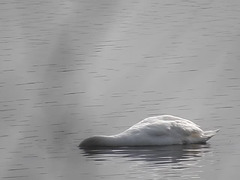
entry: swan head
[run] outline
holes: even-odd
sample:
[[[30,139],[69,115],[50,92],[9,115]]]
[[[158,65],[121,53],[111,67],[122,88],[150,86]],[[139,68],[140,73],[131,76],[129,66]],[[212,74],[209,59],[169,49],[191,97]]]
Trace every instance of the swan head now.
[[[88,148],[99,147],[108,146],[112,144],[111,142],[112,138],[113,137],[105,136],[94,136],[89,138],[88,138],[82,141],[79,146],[81,148]]]

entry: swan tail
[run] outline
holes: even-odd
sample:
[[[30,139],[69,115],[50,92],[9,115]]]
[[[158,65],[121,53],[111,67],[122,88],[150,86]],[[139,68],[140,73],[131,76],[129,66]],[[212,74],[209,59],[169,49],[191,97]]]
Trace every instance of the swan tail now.
[[[220,129],[218,129],[216,130],[204,131],[203,136],[205,140],[206,138],[206,142],[208,140],[216,134],[216,133],[220,131]]]

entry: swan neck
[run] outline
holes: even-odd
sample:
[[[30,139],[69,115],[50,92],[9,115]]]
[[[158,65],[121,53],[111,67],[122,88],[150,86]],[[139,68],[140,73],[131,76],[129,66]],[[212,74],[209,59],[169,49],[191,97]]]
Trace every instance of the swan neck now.
[[[110,146],[117,146],[121,145],[121,139],[119,137],[115,136],[95,136],[84,140],[80,145],[80,147],[93,147]]]

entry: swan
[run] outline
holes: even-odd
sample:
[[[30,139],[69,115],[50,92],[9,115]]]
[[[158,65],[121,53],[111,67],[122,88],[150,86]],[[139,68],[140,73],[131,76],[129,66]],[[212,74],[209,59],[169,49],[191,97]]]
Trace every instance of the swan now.
[[[163,115],[159,116],[149,117],[144,119],[123,132],[115,135],[107,136],[101,135],[88,138],[82,141],[79,146],[81,148],[106,147],[134,146],[152,146],[165,145],[184,144],[201,143],[205,143],[219,131],[219,129],[215,130],[208,131],[204,131],[197,125],[189,120],[174,116],[170,115]]]

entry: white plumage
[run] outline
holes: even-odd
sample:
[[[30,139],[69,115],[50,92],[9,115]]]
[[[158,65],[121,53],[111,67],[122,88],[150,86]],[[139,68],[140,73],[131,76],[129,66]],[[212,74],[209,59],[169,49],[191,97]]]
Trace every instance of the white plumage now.
[[[81,142],[80,147],[93,147],[116,146],[153,146],[164,145],[183,144],[200,143],[204,143],[217,133],[220,130],[206,131],[201,130],[199,126],[189,120],[188,120],[170,115],[163,115],[161,116],[149,117],[139,122],[123,132],[115,135],[109,136],[96,136],[88,138]]]

